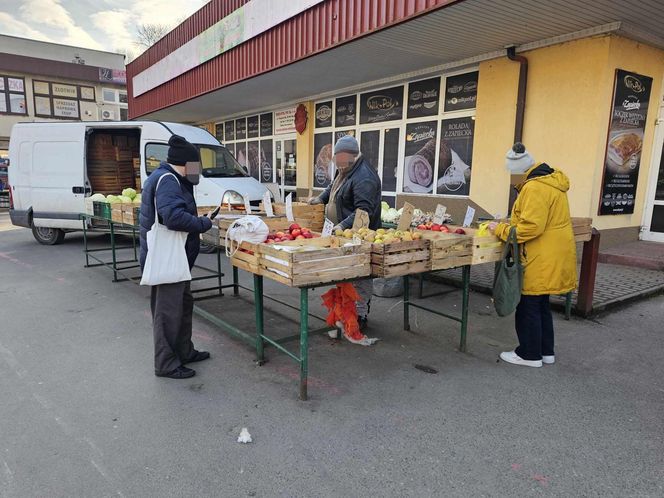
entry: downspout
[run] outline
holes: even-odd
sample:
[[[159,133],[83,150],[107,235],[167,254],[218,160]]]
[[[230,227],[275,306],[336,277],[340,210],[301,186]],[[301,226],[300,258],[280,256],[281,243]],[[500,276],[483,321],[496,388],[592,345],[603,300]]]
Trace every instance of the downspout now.
[[[511,61],[518,62],[520,65],[518,87],[515,124],[514,138],[513,142],[521,142],[522,138],[524,121],[526,95],[528,68],[528,61],[526,57],[520,55],[516,55],[516,46],[507,47],[507,56]]]
[[[507,56],[511,61],[518,62],[520,65],[517,98],[515,124],[513,143],[522,142],[523,129],[524,123],[525,107],[528,69],[528,61],[526,57],[520,55],[516,55],[516,46],[512,45],[507,48]],[[516,182],[514,178],[510,182],[510,188],[508,206],[508,213],[511,213],[513,205],[516,200],[518,193],[515,187]]]

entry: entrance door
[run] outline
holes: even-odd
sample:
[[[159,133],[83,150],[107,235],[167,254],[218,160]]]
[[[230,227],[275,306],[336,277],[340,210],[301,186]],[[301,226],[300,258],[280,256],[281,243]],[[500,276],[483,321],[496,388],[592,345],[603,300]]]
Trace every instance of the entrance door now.
[[[655,136],[655,145],[651,169],[651,173],[649,181],[648,198],[644,215],[644,223],[645,229],[640,236],[644,240],[660,242],[664,242],[664,106],[661,106]]]
[[[297,174],[296,161],[296,139],[292,137],[274,139],[275,147],[274,178],[279,187],[283,198],[291,192],[295,192],[296,188],[296,178]]]
[[[360,148],[363,155],[378,172],[382,183],[382,197],[390,206],[394,207],[396,202],[397,178],[397,168],[398,168],[400,136],[401,131],[399,127],[392,126],[379,129],[364,130],[360,132]]]

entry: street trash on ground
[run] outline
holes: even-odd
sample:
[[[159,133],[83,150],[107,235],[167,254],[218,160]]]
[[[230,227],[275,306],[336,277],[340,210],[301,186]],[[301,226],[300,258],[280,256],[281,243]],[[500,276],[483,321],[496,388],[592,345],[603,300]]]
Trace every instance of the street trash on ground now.
[[[239,444],[240,443],[244,443],[245,444],[253,442],[252,438],[247,428],[242,428],[241,432],[237,440]]]

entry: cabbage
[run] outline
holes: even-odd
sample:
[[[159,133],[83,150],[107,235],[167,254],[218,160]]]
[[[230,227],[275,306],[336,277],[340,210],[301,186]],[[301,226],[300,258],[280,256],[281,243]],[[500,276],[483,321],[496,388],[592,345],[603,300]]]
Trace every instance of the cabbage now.
[[[113,195],[108,195],[106,198],[107,202],[111,204],[112,204],[123,202],[117,196]]]
[[[132,188],[126,188],[122,190],[122,196],[128,197],[129,198],[133,200],[134,198],[137,194],[136,190]]]
[[[101,202],[107,202],[106,199],[106,197],[102,194],[98,193],[91,195],[89,199],[94,202],[94,201]]]
[[[134,197],[133,202],[134,203],[141,203],[142,199],[141,198],[141,194],[138,194]]]
[[[389,205],[386,201],[382,201],[381,204],[381,212],[386,211],[391,208],[390,207]]]
[[[382,221],[390,223],[394,223],[399,215],[399,213],[396,209],[392,208],[387,209],[389,210],[383,211],[382,216]]]
[[[118,197],[119,201],[119,202],[124,203],[132,203],[132,199],[129,197],[123,195]]]

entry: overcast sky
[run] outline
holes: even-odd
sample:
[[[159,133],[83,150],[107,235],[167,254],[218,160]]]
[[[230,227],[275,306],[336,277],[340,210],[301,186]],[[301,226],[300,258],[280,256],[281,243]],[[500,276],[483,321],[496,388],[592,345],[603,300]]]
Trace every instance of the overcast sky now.
[[[165,24],[171,26],[199,9],[208,0],[0,0],[0,33],[87,48],[111,51],[128,49],[137,51],[134,43],[136,26],[146,23]]]

